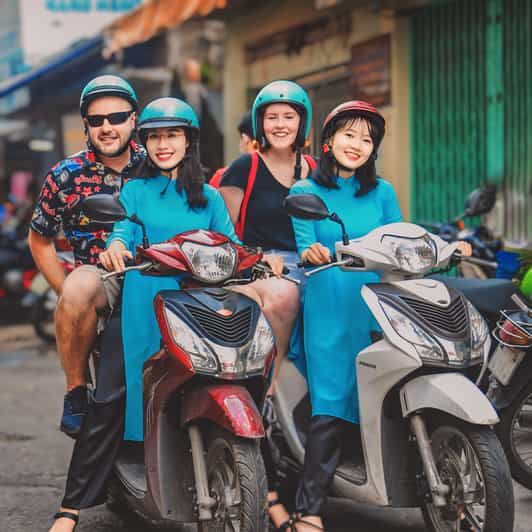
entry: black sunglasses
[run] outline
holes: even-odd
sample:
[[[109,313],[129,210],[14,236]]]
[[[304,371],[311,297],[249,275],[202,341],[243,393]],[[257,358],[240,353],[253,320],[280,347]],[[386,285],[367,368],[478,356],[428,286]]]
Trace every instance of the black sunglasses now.
[[[130,110],[128,111],[116,112],[105,115],[101,114],[91,115],[87,115],[86,117],[88,124],[92,127],[99,127],[103,125],[106,118],[111,125],[116,125],[124,123],[134,111]]]

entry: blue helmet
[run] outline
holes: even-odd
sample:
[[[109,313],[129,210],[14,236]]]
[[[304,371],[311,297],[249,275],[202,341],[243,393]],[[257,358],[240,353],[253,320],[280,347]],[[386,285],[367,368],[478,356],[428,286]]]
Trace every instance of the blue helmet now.
[[[138,102],[136,94],[131,85],[121,77],[113,75],[103,75],[95,78],[88,82],[83,89],[80,98],[80,110],[82,117],[86,116],[88,106],[90,102],[100,97],[107,96],[114,96],[122,98],[129,102],[132,106],[134,111],[138,111]]]
[[[285,103],[293,106],[301,117],[299,130],[296,139],[296,147],[303,147],[309,135],[312,121],[312,106],[307,92],[299,85],[291,81],[282,80],[278,80],[270,83],[261,89],[254,100],[251,113],[252,119],[253,136],[263,145],[267,144],[264,135],[262,119],[265,107],[271,104],[278,103]]]

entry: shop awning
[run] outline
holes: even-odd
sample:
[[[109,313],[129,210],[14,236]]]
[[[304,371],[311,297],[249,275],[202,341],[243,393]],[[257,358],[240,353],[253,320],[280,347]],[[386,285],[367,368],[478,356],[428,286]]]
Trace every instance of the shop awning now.
[[[145,41],[156,35],[159,31],[173,27],[195,16],[206,16],[214,10],[226,8],[227,0],[148,0],[133,11],[115,21],[106,31],[106,37],[105,54],[111,54],[120,50]]]
[[[34,68],[29,71],[10,78],[0,83],[0,98],[4,97],[18,89],[28,85],[33,81],[44,76],[49,73],[60,68],[65,65],[88,53],[97,50],[102,47],[102,37],[98,36],[90,39],[67,51],[52,58],[46,63]]]

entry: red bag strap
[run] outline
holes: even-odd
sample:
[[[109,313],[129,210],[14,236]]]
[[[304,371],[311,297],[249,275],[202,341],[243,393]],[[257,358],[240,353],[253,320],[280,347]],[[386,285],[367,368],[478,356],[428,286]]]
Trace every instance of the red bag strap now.
[[[251,155],[251,164],[243,199],[241,204],[239,216],[235,227],[235,231],[238,237],[242,240],[244,232],[247,208],[256,178],[259,160],[259,156],[257,152],[253,152]]]
[[[314,170],[317,166],[316,160],[311,156],[306,154],[302,155],[309,166],[311,170]]]
[[[217,189],[219,189],[223,175],[227,167],[222,167],[216,171],[212,177],[209,182],[210,185]]]

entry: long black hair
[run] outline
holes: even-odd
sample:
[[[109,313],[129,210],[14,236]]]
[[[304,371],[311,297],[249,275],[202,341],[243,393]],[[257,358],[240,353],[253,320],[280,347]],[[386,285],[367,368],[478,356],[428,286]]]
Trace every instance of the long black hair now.
[[[203,192],[204,176],[203,168],[200,161],[199,140],[198,132],[189,128],[183,128],[185,133],[188,144],[183,158],[176,167],[178,171],[177,177],[175,185],[176,191],[180,193],[185,190],[187,197],[187,202],[191,208],[204,208],[207,204],[207,200]],[[164,170],[157,167],[148,154],[142,169],[145,173],[139,174],[148,177],[154,177],[160,175]],[[146,146],[148,130],[144,130],[139,136],[143,145]],[[171,181],[169,177],[168,183],[161,192],[161,196],[166,193]]]
[[[365,163],[355,171],[355,176],[360,184],[360,187],[355,194],[356,197],[361,197],[367,194],[376,187],[378,183],[375,162],[377,158],[377,152],[384,135],[384,123],[374,117],[369,113],[357,111],[352,113],[344,113],[327,124],[322,133],[322,151],[318,166],[311,176],[312,179],[322,186],[329,188],[338,188],[337,182],[339,171],[343,168],[334,157],[331,149],[328,149],[329,142],[336,132],[350,125],[359,120],[363,120],[367,123],[370,136],[373,142],[373,152]]]

